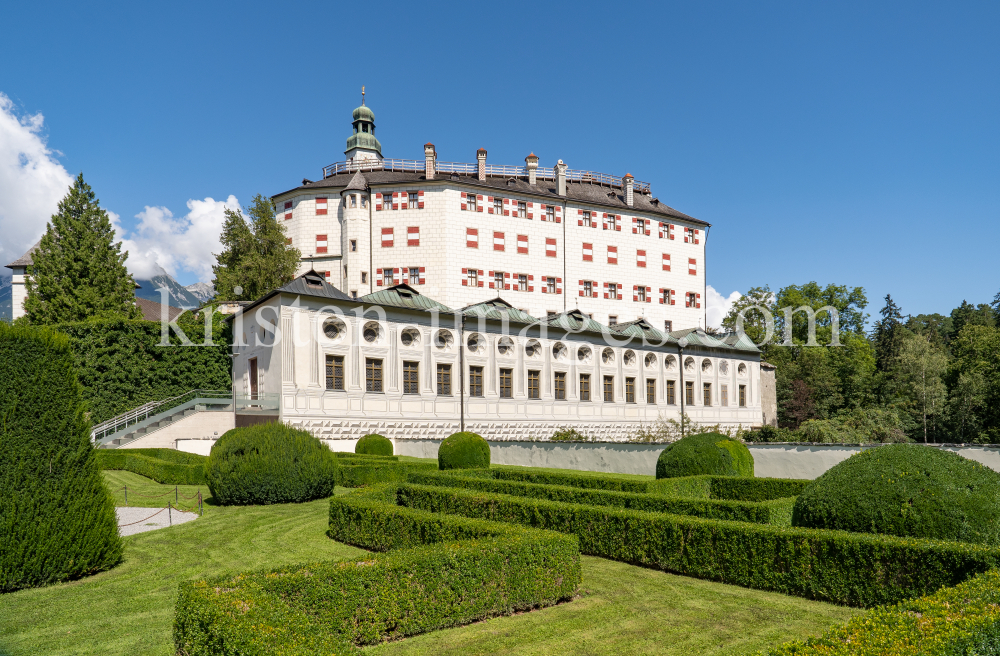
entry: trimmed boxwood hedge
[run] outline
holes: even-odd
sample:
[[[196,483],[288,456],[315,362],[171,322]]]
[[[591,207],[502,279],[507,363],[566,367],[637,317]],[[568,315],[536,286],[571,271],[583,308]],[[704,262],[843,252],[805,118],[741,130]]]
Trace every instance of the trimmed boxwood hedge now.
[[[435,512],[527,525],[577,535],[583,553],[736,585],[863,607],[894,603],[957,583],[1000,564],[1000,549],[981,545],[836,531],[773,526],[533,499],[462,489],[400,484],[397,495],[399,505]]]
[[[329,496],[337,482],[338,459],[329,448],[308,432],[279,423],[267,423],[228,431],[213,445],[205,470],[208,485],[216,502],[222,505],[239,505],[302,502]]]
[[[440,470],[480,468],[488,468],[490,464],[490,452],[488,443],[479,435],[471,432],[459,432],[453,434],[444,440],[439,447],[438,460]]]
[[[392,462],[368,462],[342,459],[338,469],[338,485],[345,487],[359,487],[391,482],[402,482],[406,480],[410,472],[419,471],[436,471],[436,465],[432,463]]]
[[[378,434],[368,434],[359,439],[355,447],[355,453],[368,455],[393,456],[393,445],[390,440]]]
[[[805,488],[794,507],[793,523],[798,526],[836,529],[911,537],[956,540],[996,545],[1000,543],[1000,473],[955,453],[915,444],[891,444],[863,451],[834,466]]]
[[[876,608],[826,632],[823,636],[800,642],[784,644],[767,652],[768,656],[880,656],[910,654],[970,656],[986,656],[1000,653],[1000,572],[991,569],[954,587],[944,588],[928,596],[901,602],[897,605]]]
[[[0,593],[78,578],[112,568],[123,560],[123,544],[119,536],[113,498],[104,484],[90,440],[90,424],[85,415],[81,386],[78,380],[69,338],[50,329],[13,326],[0,321]]]
[[[162,484],[175,485],[206,485],[205,467],[208,457],[167,449],[99,449],[94,452],[99,466],[101,470],[120,470],[129,471],[149,478]]]
[[[744,444],[727,436],[714,432],[687,436],[669,445],[661,452],[656,464],[656,479],[701,475],[704,474],[713,475],[754,477],[754,463],[752,455]]]
[[[410,483],[443,487],[453,487],[587,505],[620,507],[638,510],[786,526],[791,526],[791,514],[794,497],[760,502],[750,502],[669,497],[657,494],[645,494],[518,482],[434,473],[411,473],[407,479]]]
[[[573,597],[581,580],[580,559],[576,538],[562,534],[458,517],[446,517],[400,507],[388,501],[395,488],[382,486],[330,500],[330,536],[371,549],[394,549],[385,554],[373,554],[341,562],[308,564],[181,584],[175,615],[174,634],[176,652],[194,656],[241,654],[247,656],[314,656],[333,654],[362,655],[359,646],[549,605]]]

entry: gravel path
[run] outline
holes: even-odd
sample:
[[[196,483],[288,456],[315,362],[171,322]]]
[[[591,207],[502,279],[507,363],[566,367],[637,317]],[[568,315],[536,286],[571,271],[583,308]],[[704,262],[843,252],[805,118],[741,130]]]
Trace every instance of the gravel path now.
[[[198,517],[198,513],[181,511],[174,509],[169,511],[165,508],[158,509],[154,508],[130,507],[117,507],[116,511],[120,535],[125,536],[158,529],[191,521]]]

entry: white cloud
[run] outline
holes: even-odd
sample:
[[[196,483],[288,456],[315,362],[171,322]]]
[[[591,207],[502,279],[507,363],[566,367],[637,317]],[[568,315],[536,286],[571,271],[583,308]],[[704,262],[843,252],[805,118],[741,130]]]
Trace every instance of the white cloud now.
[[[0,261],[0,266],[18,258],[40,238],[52,214],[56,212],[58,203],[65,195],[73,181],[72,177],[55,157],[56,153],[49,149],[42,133],[44,118],[41,112],[31,116],[19,116],[13,102],[0,91]],[[10,273],[9,269],[2,269],[2,273]]]
[[[732,306],[742,295],[740,292],[736,291],[731,292],[728,297],[724,296],[717,291],[709,284],[706,291],[707,295],[707,321],[709,326],[716,328],[721,328],[721,324],[723,319],[728,313]]]
[[[109,212],[116,232],[116,238],[123,241],[122,249],[130,254],[125,264],[136,279],[148,279],[159,272],[160,267],[176,278],[181,271],[193,273],[203,282],[212,279],[212,266],[215,262],[214,254],[222,251],[220,240],[225,209],[239,209],[239,203],[235,196],[231,195],[224,201],[217,201],[210,197],[203,200],[187,200],[188,214],[176,218],[168,208],[146,206],[143,211],[136,215],[137,224],[127,232],[120,223],[120,217]]]

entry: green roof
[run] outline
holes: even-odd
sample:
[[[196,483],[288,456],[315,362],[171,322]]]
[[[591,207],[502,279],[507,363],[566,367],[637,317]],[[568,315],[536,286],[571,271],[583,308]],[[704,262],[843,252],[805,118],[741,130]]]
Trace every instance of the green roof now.
[[[728,333],[717,336],[710,335],[699,328],[676,331],[670,334],[678,341],[684,340],[684,346],[700,346],[730,350],[738,350],[759,353],[760,351],[752,341],[744,335],[740,336],[735,333]]]
[[[450,308],[420,293],[408,285],[403,283],[361,297],[360,301],[379,305],[426,311],[435,310],[442,312],[452,312]]]
[[[576,332],[587,331],[591,332],[602,333],[608,330],[605,326],[595,321],[578,309],[575,309],[567,312],[547,317],[544,321],[548,326],[560,328],[567,331]]]
[[[539,323],[538,319],[512,306],[498,297],[492,300],[479,303],[462,308],[461,311],[465,316],[484,317],[491,320],[502,321],[505,319],[509,322],[527,324]]]

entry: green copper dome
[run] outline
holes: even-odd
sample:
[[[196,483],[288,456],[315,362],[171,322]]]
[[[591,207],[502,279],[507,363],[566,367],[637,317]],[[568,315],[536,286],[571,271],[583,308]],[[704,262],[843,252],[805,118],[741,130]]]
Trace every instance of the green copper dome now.
[[[347,146],[345,154],[354,149],[361,149],[373,151],[381,158],[381,145],[374,135],[375,126],[373,112],[363,104],[354,110],[352,116],[353,133],[347,140]]]

